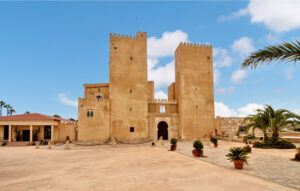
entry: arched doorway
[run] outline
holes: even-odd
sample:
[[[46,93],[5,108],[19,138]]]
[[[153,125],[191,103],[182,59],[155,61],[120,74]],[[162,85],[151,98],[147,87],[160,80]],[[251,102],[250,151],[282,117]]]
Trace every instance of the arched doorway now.
[[[165,121],[161,121],[161,123],[160,121],[157,127],[158,129],[157,138],[159,141],[160,137],[163,137],[163,140],[168,140],[168,125]]]

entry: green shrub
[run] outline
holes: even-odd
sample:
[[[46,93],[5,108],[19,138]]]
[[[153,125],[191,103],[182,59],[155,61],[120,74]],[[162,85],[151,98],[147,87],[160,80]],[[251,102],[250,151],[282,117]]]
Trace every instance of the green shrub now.
[[[217,144],[218,143],[218,139],[217,138],[212,136],[210,139],[210,140],[213,144]]]
[[[203,144],[201,140],[195,140],[193,144],[193,147],[197,150],[202,150],[203,148]]]
[[[256,148],[271,149],[269,148],[285,149],[293,149],[297,147],[292,143],[291,142],[279,139],[272,139],[270,140],[266,143],[254,142],[253,147]]]
[[[177,143],[177,139],[176,138],[172,138],[170,141],[170,142],[172,145],[176,145]]]
[[[229,150],[230,152],[225,156],[229,158],[227,159],[231,161],[239,160],[245,162],[246,165],[247,163],[247,159],[250,158],[246,155],[248,155],[248,151],[247,153],[242,147],[233,147]]]
[[[284,149],[293,149],[297,147],[292,143],[288,141],[284,140],[279,140],[273,143],[273,148]]]
[[[244,137],[247,137],[247,139],[253,139],[257,138],[253,135],[250,134]]]
[[[252,150],[250,146],[248,145],[246,146],[245,146],[242,148],[246,151],[244,152],[251,153]]]
[[[254,142],[253,145],[254,148],[262,148],[264,144],[259,142]]]

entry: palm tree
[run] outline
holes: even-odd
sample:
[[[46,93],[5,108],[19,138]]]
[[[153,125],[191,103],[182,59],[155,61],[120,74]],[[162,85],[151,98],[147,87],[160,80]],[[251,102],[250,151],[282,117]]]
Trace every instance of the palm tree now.
[[[1,100],[0,103],[0,116],[2,116],[2,109],[3,107],[6,103],[5,102]]]
[[[11,115],[16,112],[11,106],[10,112],[10,116]]]
[[[23,114],[31,114],[29,113],[31,112],[27,111]]]
[[[267,46],[263,49],[259,49],[258,51],[252,53],[248,58],[244,60],[242,64],[242,68],[245,68],[250,67],[254,69],[259,65],[263,65],[263,63],[269,64],[273,61],[286,62],[295,62],[295,63],[300,60],[300,42],[296,40],[295,42],[284,42],[280,44],[275,45]]]
[[[7,117],[9,115],[9,111],[11,106],[9,104],[5,104],[4,107],[5,108],[7,109]]]
[[[262,110],[258,109],[256,115],[252,115],[248,116],[244,121],[249,120],[249,124],[245,127],[248,128],[253,127],[253,131],[256,127],[257,128],[263,131],[264,135],[264,141],[267,142],[268,140],[268,136],[267,134],[268,130],[272,130],[272,139],[277,140],[279,136],[279,133],[283,127],[285,127],[290,124],[293,126],[297,125],[295,124],[300,124],[300,116],[287,110],[283,109],[274,110],[270,105],[266,105],[266,107]]]
[[[245,127],[247,133],[252,126],[252,131],[254,134],[254,130],[257,128],[261,130],[263,132],[264,136],[264,142],[267,142],[269,139],[268,134],[267,134],[269,126],[268,125],[268,116],[267,116],[262,112],[257,111],[259,112],[255,115],[250,115],[244,119],[244,124],[245,122],[249,122]]]

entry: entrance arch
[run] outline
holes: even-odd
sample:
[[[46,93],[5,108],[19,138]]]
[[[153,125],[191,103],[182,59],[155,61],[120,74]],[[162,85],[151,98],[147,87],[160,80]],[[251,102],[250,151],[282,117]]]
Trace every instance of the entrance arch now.
[[[165,121],[161,121],[161,123],[160,121],[157,127],[158,129],[157,134],[157,138],[159,141],[160,137],[163,137],[163,140],[168,140],[168,125]]]

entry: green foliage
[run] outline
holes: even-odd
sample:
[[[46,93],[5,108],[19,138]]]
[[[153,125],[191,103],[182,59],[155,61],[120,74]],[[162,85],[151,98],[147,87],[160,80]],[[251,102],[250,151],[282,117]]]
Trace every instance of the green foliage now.
[[[62,117],[57,114],[54,114],[53,117],[61,118]]]
[[[269,64],[274,61],[285,62],[295,62],[295,63],[300,60],[300,42],[296,40],[295,42],[286,42],[276,45],[268,46],[263,49],[259,49],[258,51],[252,53],[248,58],[244,60],[242,64],[242,68],[250,67],[253,69],[260,65],[265,64],[263,63]]]
[[[193,147],[197,150],[202,150],[203,148],[203,144],[201,140],[195,140],[193,144]]]
[[[218,139],[217,138],[212,136],[210,139],[210,140],[213,144],[217,144],[218,143]]]
[[[293,130],[296,131],[300,132],[300,127],[296,128]]]
[[[244,136],[248,139],[255,139],[256,138],[255,135],[248,134],[250,135]]]
[[[242,148],[246,151],[245,152],[251,153],[252,151],[251,147],[248,145],[246,146],[245,146]]]
[[[170,142],[172,145],[176,145],[177,143],[177,139],[176,138],[172,138],[170,141]]]
[[[285,149],[293,149],[297,147],[292,143],[288,141],[279,139],[275,140],[277,139],[272,139],[270,140],[266,143],[255,142],[253,145],[253,147],[258,148],[268,149],[268,148]]]
[[[240,147],[232,147],[229,151],[229,153],[225,156],[229,158],[227,159],[231,161],[239,160],[245,162],[247,165],[247,159],[250,158],[246,155],[248,155],[248,151],[247,153],[244,148]]]

